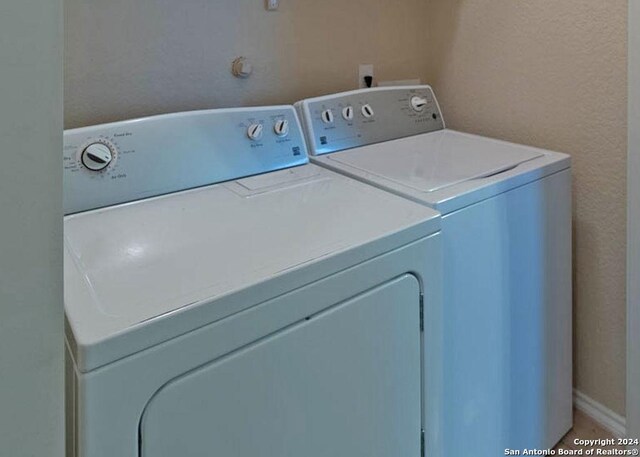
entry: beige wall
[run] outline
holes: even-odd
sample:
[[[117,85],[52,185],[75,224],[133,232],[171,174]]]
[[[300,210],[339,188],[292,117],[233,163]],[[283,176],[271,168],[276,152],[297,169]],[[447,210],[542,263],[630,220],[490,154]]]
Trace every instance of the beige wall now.
[[[629,93],[629,114],[627,184],[628,203],[627,214],[628,219],[627,230],[627,365],[627,399],[626,418],[627,436],[640,436],[640,335],[638,331],[640,327],[640,274],[640,221],[640,1],[629,1],[628,36],[629,79],[628,83]]]
[[[424,24],[428,2],[421,0],[322,0],[283,0],[279,12],[265,12],[263,0],[65,0],[65,127],[69,128],[102,122],[165,112],[214,107],[292,102],[304,97],[355,88],[359,63],[376,64],[376,76],[385,79],[424,78],[426,74],[426,29]],[[248,80],[234,79],[230,73],[231,60],[240,55],[248,56],[255,65],[255,74]]]
[[[620,414],[625,411],[625,301],[626,117],[627,71],[626,62],[627,0],[540,0],[529,2],[506,0],[430,0],[428,16],[429,44],[429,81],[433,84],[450,127],[571,153],[573,160],[574,186],[574,277],[575,383],[579,390]]]
[[[301,98],[355,87],[358,63],[375,63],[378,79],[421,78],[434,84],[450,127],[567,152],[573,155],[575,186],[575,375],[577,388],[619,413],[624,413],[625,345],[625,167],[626,125],[626,0],[540,0],[529,2],[506,0],[282,0],[280,12],[264,12],[262,0],[65,0],[65,124],[67,128],[164,112],[213,107],[292,102]],[[255,75],[246,81],[230,76],[230,62],[239,55],[246,55],[255,63]]]

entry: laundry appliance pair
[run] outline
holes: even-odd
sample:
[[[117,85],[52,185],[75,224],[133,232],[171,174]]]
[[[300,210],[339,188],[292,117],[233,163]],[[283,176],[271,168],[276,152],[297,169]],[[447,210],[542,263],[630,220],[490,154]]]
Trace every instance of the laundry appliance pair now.
[[[292,106],[201,111],[153,117],[66,131],[64,150],[65,208],[65,301],[67,329],[67,422],[69,454],[76,457],[208,455],[241,456],[492,456],[506,447],[541,445],[555,441],[571,426],[570,263],[570,177],[568,156],[446,130],[432,90],[425,86],[356,91],[298,103],[307,137]]]

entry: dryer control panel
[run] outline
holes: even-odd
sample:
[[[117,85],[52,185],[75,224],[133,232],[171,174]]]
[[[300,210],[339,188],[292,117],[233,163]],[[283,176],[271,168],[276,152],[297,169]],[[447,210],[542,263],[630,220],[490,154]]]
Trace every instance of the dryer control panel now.
[[[170,114],[64,131],[64,212],[68,214],[141,199],[300,165],[308,162],[307,151],[300,123],[292,105],[271,107],[223,109]]]
[[[430,86],[405,86],[403,87],[388,87],[358,90],[310,99],[299,102],[296,106],[303,120],[311,154],[319,155],[444,129],[444,123],[440,109]]]

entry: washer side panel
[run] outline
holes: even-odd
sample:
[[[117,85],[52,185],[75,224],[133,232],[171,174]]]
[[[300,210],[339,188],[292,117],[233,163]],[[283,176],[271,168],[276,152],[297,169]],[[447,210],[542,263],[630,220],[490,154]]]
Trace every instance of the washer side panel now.
[[[504,449],[551,448],[572,426],[571,332],[571,268],[570,171],[565,171],[447,215],[443,219],[444,283],[444,338],[445,382],[444,409],[445,455],[453,457],[472,455],[487,457],[503,453]]]

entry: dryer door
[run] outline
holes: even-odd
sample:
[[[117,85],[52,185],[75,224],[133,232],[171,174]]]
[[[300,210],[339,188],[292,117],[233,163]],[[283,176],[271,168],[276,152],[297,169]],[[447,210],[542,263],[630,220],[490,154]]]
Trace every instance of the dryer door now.
[[[143,415],[140,427],[141,453],[143,457],[259,457],[418,457],[420,453],[421,419],[421,350],[419,284],[415,276],[405,275],[289,327],[169,383],[152,398]]]

